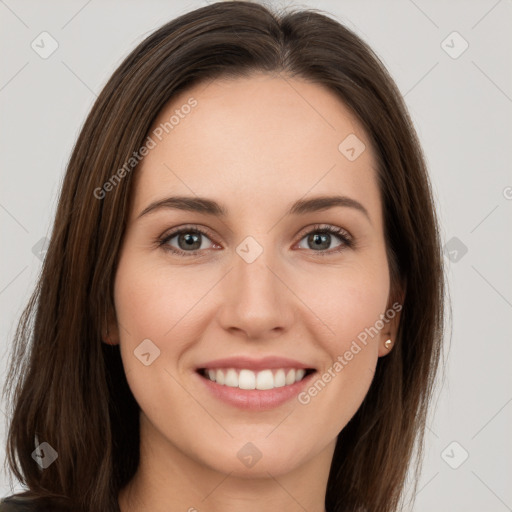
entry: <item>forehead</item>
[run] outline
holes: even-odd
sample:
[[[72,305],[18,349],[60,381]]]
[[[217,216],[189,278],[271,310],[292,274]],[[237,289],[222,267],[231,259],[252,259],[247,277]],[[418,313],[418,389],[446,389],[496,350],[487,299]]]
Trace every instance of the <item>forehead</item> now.
[[[141,210],[147,202],[171,193],[216,197],[226,204],[226,195],[233,202],[238,199],[240,208],[277,198],[288,203],[309,193],[317,194],[339,192],[361,200],[365,195],[368,201],[378,201],[373,152],[366,134],[357,119],[338,97],[324,86],[296,78],[256,73],[248,77],[231,79],[219,79],[199,84],[176,95],[159,113],[149,133],[155,143],[137,169],[134,213]],[[352,162],[342,151],[345,140],[356,141],[358,151],[365,145],[364,151]]]

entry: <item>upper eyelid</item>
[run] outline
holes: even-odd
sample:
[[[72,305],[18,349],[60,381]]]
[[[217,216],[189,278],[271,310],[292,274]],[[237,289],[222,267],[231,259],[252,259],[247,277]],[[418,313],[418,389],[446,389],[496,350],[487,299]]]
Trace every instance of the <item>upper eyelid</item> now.
[[[352,234],[346,229],[340,226],[329,224],[321,223],[317,223],[306,227],[300,230],[297,236],[303,235],[304,236],[310,232],[334,229],[341,232],[337,234],[346,234],[350,240],[354,238]],[[337,233],[332,233],[335,234]]]

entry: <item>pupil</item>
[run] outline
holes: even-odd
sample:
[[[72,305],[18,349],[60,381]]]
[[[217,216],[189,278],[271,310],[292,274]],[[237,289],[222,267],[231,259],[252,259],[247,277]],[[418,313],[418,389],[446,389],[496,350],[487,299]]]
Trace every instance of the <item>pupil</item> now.
[[[193,245],[198,243],[198,235],[185,234],[184,237],[187,248],[189,248]]]
[[[323,247],[321,248],[328,248],[329,244],[329,243],[326,238],[330,235],[323,233],[325,234],[315,234],[311,236],[313,236],[314,244],[317,248],[321,246]],[[323,245],[322,242],[322,238],[323,240]]]

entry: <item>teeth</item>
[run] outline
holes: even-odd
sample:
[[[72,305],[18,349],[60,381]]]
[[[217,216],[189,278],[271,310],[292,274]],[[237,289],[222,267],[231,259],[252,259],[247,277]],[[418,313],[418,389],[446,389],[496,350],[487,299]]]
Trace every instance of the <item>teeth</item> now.
[[[205,376],[210,380],[218,384],[248,390],[256,389],[261,390],[267,390],[292,384],[303,379],[306,371],[303,369],[288,369],[290,370],[280,369],[274,370],[268,369],[256,372],[246,369],[237,370],[233,368],[227,369],[209,369],[205,372]]]
[[[274,376],[274,387],[281,387],[285,386],[286,383],[285,378],[285,373],[283,369],[279,369]]]
[[[225,378],[224,385],[231,387],[238,387],[238,376],[235,370],[233,369],[228,369]]]
[[[264,370],[257,373],[256,379],[256,388],[260,390],[274,389],[274,378],[271,370]]]
[[[241,370],[238,376],[235,370],[230,370],[235,374],[235,378],[232,387],[238,387],[241,389],[256,389],[256,376],[253,371],[247,370]]]

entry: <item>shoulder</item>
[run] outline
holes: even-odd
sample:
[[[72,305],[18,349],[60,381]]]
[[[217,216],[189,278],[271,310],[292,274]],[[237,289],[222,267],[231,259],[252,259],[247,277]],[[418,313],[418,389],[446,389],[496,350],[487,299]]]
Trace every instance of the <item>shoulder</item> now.
[[[40,509],[35,505],[33,500],[26,496],[18,494],[5,497],[0,500],[0,512],[39,512]]]
[[[8,496],[0,499],[0,512],[55,512],[64,509],[50,505],[48,501],[40,498],[39,499],[27,492]]]

